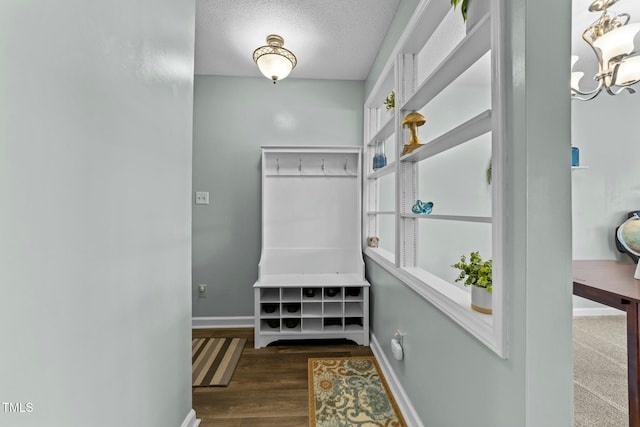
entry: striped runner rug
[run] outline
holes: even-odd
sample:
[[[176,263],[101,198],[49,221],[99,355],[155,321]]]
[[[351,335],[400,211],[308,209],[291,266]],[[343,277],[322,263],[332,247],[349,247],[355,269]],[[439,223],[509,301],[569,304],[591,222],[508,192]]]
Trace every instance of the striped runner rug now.
[[[228,385],[247,340],[242,338],[193,338],[192,343],[192,387],[225,386]]]

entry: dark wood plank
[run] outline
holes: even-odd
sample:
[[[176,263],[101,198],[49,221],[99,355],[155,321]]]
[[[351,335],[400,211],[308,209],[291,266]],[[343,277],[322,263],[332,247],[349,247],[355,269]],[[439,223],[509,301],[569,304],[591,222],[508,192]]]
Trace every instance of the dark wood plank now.
[[[199,329],[192,332],[192,337],[240,337],[248,340],[228,387],[207,387],[193,388],[193,407],[202,421],[199,427],[308,427],[308,358],[325,357],[372,356],[370,348],[339,340],[321,341],[287,342],[283,344],[274,344],[261,349],[254,349],[253,329]]]
[[[627,341],[628,363],[628,370],[629,426],[634,427],[640,426],[640,378],[638,378],[640,359],[639,319],[638,303],[630,303],[627,312]]]
[[[636,265],[610,260],[585,260],[583,261],[573,261],[573,277],[574,289],[576,284],[582,285],[592,289],[594,291],[599,291],[606,294],[615,295],[623,299],[640,302],[640,280],[633,278]]]

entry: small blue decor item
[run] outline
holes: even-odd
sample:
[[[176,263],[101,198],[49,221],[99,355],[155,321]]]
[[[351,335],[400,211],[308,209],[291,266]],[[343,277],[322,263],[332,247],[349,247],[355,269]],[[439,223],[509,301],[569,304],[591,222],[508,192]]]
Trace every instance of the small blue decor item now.
[[[572,161],[571,165],[572,167],[576,167],[579,166],[579,148],[575,147],[572,147]]]
[[[420,200],[417,200],[415,204],[413,205],[411,209],[414,214],[422,214],[427,215],[431,213],[434,204],[430,201],[425,203]]]
[[[380,140],[375,140],[375,154],[373,160],[373,169],[374,171],[383,167],[387,165],[387,159],[384,153],[384,141]]]

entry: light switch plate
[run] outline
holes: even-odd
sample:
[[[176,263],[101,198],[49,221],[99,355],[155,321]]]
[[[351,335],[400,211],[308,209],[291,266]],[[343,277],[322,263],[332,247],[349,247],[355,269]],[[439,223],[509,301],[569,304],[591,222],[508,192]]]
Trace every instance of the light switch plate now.
[[[195,195],[195,204],[198,205],[208,205],[209,203],[209,192],[196,192]]]

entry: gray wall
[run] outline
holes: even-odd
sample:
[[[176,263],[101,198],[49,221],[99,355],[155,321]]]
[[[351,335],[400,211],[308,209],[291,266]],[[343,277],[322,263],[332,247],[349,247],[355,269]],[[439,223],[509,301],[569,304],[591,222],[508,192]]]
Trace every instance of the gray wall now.
[[[637,140],[640,133],[640,123],[637,119],[637,113],[640,109],[640,96],[625,93],[614,97],[602,92],[596,99],[586,102],[572,101],[572,143],[580,149],[580,163],[590,168],[582,170],[574,170],[572,174],[573,226],[573,255],[575,259],[618,259],[630,262],[629,257],[618,252],[615,247],[614,240],[615,227],[627,218],[627,212],[640,209],[640,168],[637,163],[640,156],[640,145]],[[575,296],[573,305],[578,308],[601,307],[597,304]]]
[[[508,68],[502,76],[506,85],[506,145],[505,191],[507,214],[505,252],[507,299],[506,311],[509,357],[505,360],[499,358],[461,328],[371,260],[366,260],[367,276],[372,285],[372,328],[399,379],[426,426],[459,427],[572,426],[573,384],[571,328],[571,178],[566,155],[570,145],[570,106],[567,92],[569,44],[570,3],[561,8],[552,0],[507,0],[499,2],[506,20],[505,56],[510,59]],[[390,339],[397,328],[405,332],[405,361],[396,362],[391,355]],[[547,14],[549,7],[554,9],[553,17]]]
[[[191,136],[193,95],[194,9],[193,0],[114,0],[109,2],[10,0],[0,2],[0,273],[0,324],[3,330],[0,357],[0,402],[32,403],[32,413],[8,413],[0,406],[0,426],[96,427],[131,426],[179,427],[191,408],[190,359]]]
[[[308,80],[289,78],[274,85],[266,78],[243,78],[208,76],[195,76],[193,190],[210,192],[210,204],[193,206],[193,317],[228,316],[253,316],[253,285],[257,279],[261,242],[261,200],[260,173],[261,145],[362,145],[364,82],[353,81]],[[208,298],[198,298],[197,284],[208,284]]]

